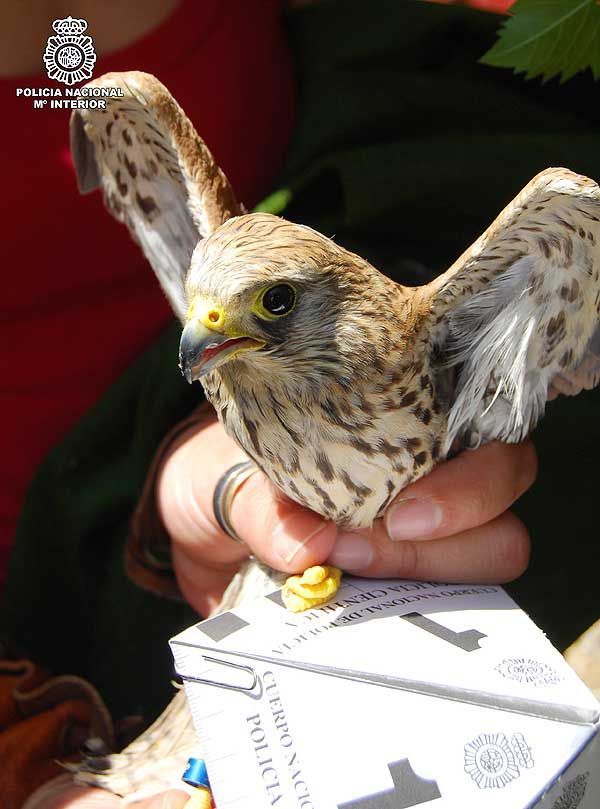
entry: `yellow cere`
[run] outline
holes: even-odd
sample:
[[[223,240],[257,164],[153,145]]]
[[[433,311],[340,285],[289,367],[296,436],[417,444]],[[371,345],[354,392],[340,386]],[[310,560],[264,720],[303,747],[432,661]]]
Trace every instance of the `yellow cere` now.
[[[339,589],[342,571],[334,566],[314,566],[309,568],[300,576],[296,575],[287,579],[282,588],[282,599],[287,609],[293,612],[300,612],[318,606],[327,602],[336,594]]]
[[[226,318],[224,309],[213,301],[201,297],[197,297],[192,300],[186,315],[186,321],[191,321],[192,319],[199,320],[203,326],[212,330],[223,330]]]

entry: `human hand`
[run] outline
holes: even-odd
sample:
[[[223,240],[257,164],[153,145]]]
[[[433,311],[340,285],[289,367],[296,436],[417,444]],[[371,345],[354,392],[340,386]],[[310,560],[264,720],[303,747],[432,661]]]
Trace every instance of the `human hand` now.
[[[430,474],[403,490],[369,531],[350,532],[339,528],[278,492],[262,472],[257,471],[240,486],[231,506],[231,522],[246,546],[234,541],[219,528],[212,511],[212,498],[216,482],[229,467],[247,457],[226,433],[216,420],[189,433],[164,463],[157,482],[157,500],[162,519],[171,537],[174,568],[184,597],[200,614],[207,615],[216,607],[228,582],[250,552],[275,569],[292,573],[328,561],[348,572],[369,576],[411,578],[463,582],[504,582],[523,573],[529,558],[529,536],[522,522],[506,509],[534,482],[537,467],[535,451],[531,442],[509,445],[496,442],[462,453],[437,467]]]
[[[64,774],[41,786],[26,802],[26,809],[123,809],[127,806],[133,809],[183,809],[190,796],[183,791],[173,790],[152,796],[139,802],[127,803],[118,796],[105,790],[92,788],[75,784],[71,776]]]

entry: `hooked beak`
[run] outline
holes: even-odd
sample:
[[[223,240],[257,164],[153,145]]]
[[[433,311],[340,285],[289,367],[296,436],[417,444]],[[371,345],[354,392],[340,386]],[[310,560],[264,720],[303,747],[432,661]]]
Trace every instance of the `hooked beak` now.
[[[186,380],[191,383],[243,351],[261,349],[266,343],[246,336],[232,337],[217,331],[210,329],[196,318],[191,320],[185,325],[180,341],[179,366]]]

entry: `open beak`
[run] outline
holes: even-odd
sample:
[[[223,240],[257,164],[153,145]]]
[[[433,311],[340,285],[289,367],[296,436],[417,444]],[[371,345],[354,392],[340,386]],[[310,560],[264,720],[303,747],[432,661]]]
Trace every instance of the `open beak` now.
[[[189,383],[200,378],[237,354],[243,351],[256,350],[265,346],[264,342],[245,336],[231,337],[222,333],[208,328],[198,319],[192,319],[185,326],[180,340],[179,365],[183,375]]]

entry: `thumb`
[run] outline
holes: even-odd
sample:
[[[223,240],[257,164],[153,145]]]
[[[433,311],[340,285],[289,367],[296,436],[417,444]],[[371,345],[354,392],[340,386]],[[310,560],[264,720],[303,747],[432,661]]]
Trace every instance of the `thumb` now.
[[[269,479],[260,471],[248,478],[238,490],[231,505],[231,519],[236,532],[256,556],[271,567],[282,572],[294,573],[324,562],[332,551],[337,533],[336,525],[316,513],[294,502],[277,491]]]

